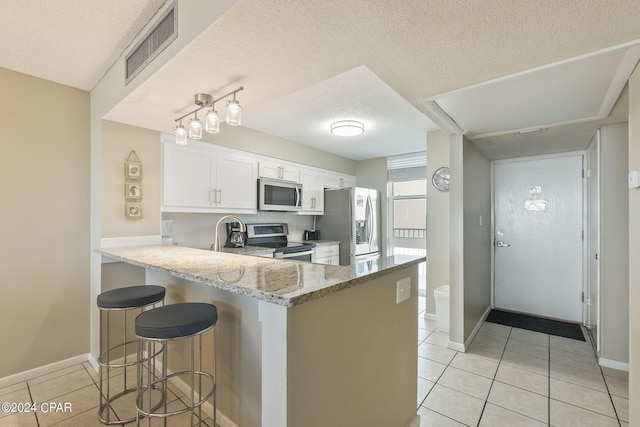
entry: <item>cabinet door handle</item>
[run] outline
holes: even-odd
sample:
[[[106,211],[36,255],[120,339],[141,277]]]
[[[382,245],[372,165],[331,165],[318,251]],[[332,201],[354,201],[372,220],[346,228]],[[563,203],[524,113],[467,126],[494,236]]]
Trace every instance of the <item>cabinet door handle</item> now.
[[[216,204],[216,189],[211,189],[210,192],[209,198],[210,200],[210,204]]]
[[[218,193],[218,197],[217,202],[218,204],[222,204],[221,192],[221,188],[220,187],[217,191]]]

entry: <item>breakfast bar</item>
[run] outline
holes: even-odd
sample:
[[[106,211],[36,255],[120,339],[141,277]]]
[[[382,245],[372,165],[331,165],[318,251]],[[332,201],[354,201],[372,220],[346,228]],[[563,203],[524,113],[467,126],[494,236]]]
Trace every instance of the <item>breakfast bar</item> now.
[[[222,426],[307,427],[332,425],[409,426],[416,416],[417,338],[417,267],[424,257],[402,256],[385,257],[348,266],[336,266],[225,253],[175,246],[158,245],[99,249],[103,259],[103,277],[109,270],[109,263],[124,263],[143,269],[146,283],[167,287],[166,303],[193,302],[210,302],[218,307],[219,319],[216,331],[218,388],[217,393],[218,423]]]

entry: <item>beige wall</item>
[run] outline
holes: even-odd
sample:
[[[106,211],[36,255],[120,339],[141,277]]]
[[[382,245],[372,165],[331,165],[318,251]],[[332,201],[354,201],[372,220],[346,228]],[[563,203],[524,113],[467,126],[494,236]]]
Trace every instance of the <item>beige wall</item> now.
[[[630,365],[629,378],[629,402],[640,402],[640,307],[638,303],[640,299],[640,246],[640,200],[640,189],[630,189],[629,194],[629,322],[629,361]],[[637,67],[629,81],[629,171],[640,171],[640,69]],[[640,405],[630,403],[629,407],[630,425],[635,426],[640,425]]]
[[[352,160],[284,139],[247,128],[229,126],[225,123],[221,123],[220,133],[214,134],[203,133],[203,141],[218,145],[263,155],[348,174],[356,175],[356,162]]]
[[[450,137],[445,131],[434,131],[427,134],[427,221],[427,248],[426,275],[427,299],[426,312],[432,314],[436,313],[433,291],[439,286],[450,284],[450,267],[449,246],[450,238],[449,231],[450,193],[438,191],[431,183],[431,178],[436,170],[441,167],[450,166]]]
[[[3,344],[0,348],[0,378],[86,353],[89,349],[89,241],[90,157],[89,96],[86,92],[0,68],[0,86],[2,90],[0,105],[3,153],[0,157],[0,185],[3,203],[0,267],[2,274],[2,296],[0,300],[0,320]]]
[[[380,251],[382,256],[386,256],[387,252],[387,245],[388,241],[387,236],[388,209],[387,196],[387,158],[377,158],[373,159],[360,161],[356,162],[356,183],[358,187],[377,189],[380,193],[379,197],[380,205]]]
[[[464,160],[464,286],[464,339],[467,340],[482,317],[491,304],[491,212],[491,165],[489,160],[470,142],[465,139],[463,148]]]
[[[450,192],[450,268],[450,314],[449,341],[463,346],[465,340],[464,331],[464,281],[465,277],[464,264],[464,180],[463,147],[464,143],[462,135],[451,135],[450,140],[450,171],[451,175]],[[429,257],[429,251],[426,256]]]
[[[601,206],[600,219],[600,303],[601,327],[600,358],[623,363],[628,363],[628,344],[629,322],[628,312],[619,308],[626,305],[629,297],[629,194],[627,182],[628,156],[628,123],[622,123],[601,127],[600,162],[600,202]]]
[[[156,235],[160,235],[161,173],[161,161],[160,136],[159,132],[104,120],[102,124],[102,175],[101,186],[102,208],[101,223],[102,237],[118,237]],[[143,219],[126,219],[125,214],[125,187],[124,164],[133,149],[143,166],[142,186],[143,190]]]

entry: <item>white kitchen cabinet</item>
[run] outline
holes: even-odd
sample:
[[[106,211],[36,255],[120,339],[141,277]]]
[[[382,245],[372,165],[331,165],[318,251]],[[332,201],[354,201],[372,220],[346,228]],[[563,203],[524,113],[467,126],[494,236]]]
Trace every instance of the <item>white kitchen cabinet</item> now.
[[[302,209],[299,213],[302,214],[324,214],[324,174],[318,171],[309,169],[301,168],[300,171],[300,181],[303,187],[302,194],[303,194]]]
[[[326,173],[324,176],[324,187],[330,189],[339,189],[353,187],[355,186],[355,177],[353,176],[344,174]]]
[[[260,160],[258,173],[260,177],[285,180],[298,183],[300,180],[300,168],[290,164],[283,162],[264,160]]]
[[[255,212],[257,207],[256,184],[257,161],[251,157],[216,149],[206,144],[190,141],[188,146],[182,146],[171,143],[163,143],[163,197],[162,210],[166,212]]]
[[[313,263],[333,265],[339,265],[339,244],[332,245],[317,245],[313,254],[312,259]]]
[[[217,153],[216,170],[216,189],[217,193],[216,204],[216,208],[223,208],[226,210],[235,210],[240,209],[253,210],[257,210],[257,190],[256,177],[257,161],[250,157],[233,153],[223,152]]]

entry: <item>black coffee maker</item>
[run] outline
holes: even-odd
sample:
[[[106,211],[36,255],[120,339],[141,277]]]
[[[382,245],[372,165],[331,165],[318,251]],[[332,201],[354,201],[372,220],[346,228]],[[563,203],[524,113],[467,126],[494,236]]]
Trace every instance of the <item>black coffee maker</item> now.
[[[237,222],[226,222],[225,225],[227,233],[227,238],[224,247],[231,248],[240,248],[245,246],[247,239],[246,232],[240,232],[240,224]]]

